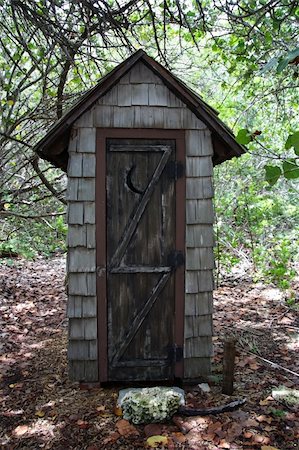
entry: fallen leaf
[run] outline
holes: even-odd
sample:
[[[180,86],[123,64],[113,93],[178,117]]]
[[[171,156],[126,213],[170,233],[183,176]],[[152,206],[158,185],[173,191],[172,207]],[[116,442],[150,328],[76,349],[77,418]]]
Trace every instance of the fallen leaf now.
[[[229,449],[230,449],[230,444],[224,439],[222,439],[219,444],[218,444],[220,448]]]
[[[258,363],[254,362],[252,363],[250,363],[249,366],[251,370],[257,370],[260,366]]]
[[[12,434],[16,436],[22,436],[28,432],[29,427],[26,425],[21,425],[19,426],[14,429]]]
[[[98,407],[95,409],[99,412],[101,412],[105,411],[105,406],[103,405]]]
[[[129,423],[130,422],[124,419],[120,419],[116,424],[117,429],[120,435],[123,436],[129,436],[133,435],[138,436],[139,434],[138,429],[137,431],[136,427]]]
[[[87,421],[81,420],[77,420],[77,422],[76,422],[79,428],[82,429],[87,429],[91,426],[90,425]]]
[[[156,448],[160,446],[160,444],[167,444],[168,440],[169,439],[165,436],[159,435],[155,436],[153,436],[149,437],[146,441],[147,445],[148,445],[152,448]]]
[[[172,438],[175,443],[179,443],[180,444],[186,442],[187,438],[185,437],[183,433],[179,432],[175,432],[173,433],[172,434]]]
[[[119,417],[122,416],[122,408],[118,406],[115,406],[113,411],[115,415]]]
[[[253,440],[258,443],[263,444],[261,443],[268,444],[270,441],[269,437],[263,435],[257,434],[258,435],[254,435]]]
[[[227,436],[227,438],[229,441],[233,441],[235,437],[240,436],[242,433],[242,425],[241,425],[237,423],[232,423],[232,424],[228,429],[226,432]]]
[[[146,436],[147,437],[161,435],[162,429],[162,428],[160,425],[156,424],[149,424],[144,427],[144,432]]]
[[[120,438],[120,434],[118,432],[114,432],[112,433],[107,437],[103,440],[103,444],[105,445],[114,443]]]
[[[34,414],[38,417],[41,418],[45,416],[45,412],[41,410],[39,410]]]
[[[261,450],[280,450],[278,448],[270,446],[261,446]]]
[[[269,424],[271,424],[272,420],[272,418],[264,415],[261,415],[259,416],[255,419],[259,422],[265,422]]]
[[[263,406],[267,406],[268,405],[274,400],[272,396],[269,396],[265,399],[260,401],[259,404],[259,405]]]
[[[246,420],[243,425],[246,427],[258,427],[259,425],[259,423],[254,419],[250,418]]]
[[[249,431],[245,431],[243,434],[243,435],[246,439],[250,439],[253,435],[253,433]]]

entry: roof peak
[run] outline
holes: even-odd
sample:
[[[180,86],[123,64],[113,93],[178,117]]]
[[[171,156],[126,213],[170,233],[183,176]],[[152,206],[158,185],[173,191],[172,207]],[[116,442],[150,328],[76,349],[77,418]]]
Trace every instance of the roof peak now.
[[[40,156],[66,171],[68,156],[68,143],[72,126],[75,121],[89,109],[94,105],[97,100],[108,92],[118,83],[120,79],[132,69],[138,61],[142,61],[154,74],[158,76],[171,92],[183,102],[198,118],[204,122],[211,131],[214,140],[223,143],[216,146],[215,152],[213,160],[215,165],[235,156],[240,156],[246,149],[237,143],[232,132],[217,116],[217,112],[212,108],[198,95],[186,86],[185,83],[178,78],[140,48],[106,75],[92,88],[88,91],[74,104],[72,108],[65,113],[61,119],[57,121],[44,137],[36,145],[34,149]]]

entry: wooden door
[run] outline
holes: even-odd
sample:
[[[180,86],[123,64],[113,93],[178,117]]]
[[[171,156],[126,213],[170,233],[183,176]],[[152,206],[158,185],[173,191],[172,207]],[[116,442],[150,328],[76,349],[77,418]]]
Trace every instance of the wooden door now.
[[[176,239],[176,215],[175,182],[177,173],[175,159],[175,140],[115,139],[107,139],[106,193],[107,280],[108,346],[108,380],[160,380],[173,378],[176,360],[175,343],[175,270],[179,260],[175,247]]]

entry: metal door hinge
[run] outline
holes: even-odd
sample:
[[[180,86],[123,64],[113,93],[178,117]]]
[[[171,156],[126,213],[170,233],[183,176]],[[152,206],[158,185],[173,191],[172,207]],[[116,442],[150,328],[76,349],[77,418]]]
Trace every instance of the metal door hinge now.
[[[166,172],[169,178],[176,180],[184,176],[184,165],[182,162],[178,161],[171,161],[167,163],[166,168]]]
[[[179,267],[184,265],[185,261],[185,258],[183,252],[176,250],[174,250],[169,254],[167,259],[167,263],[170,267],[175,268]]]
[[[169,347],[168,354],[168,359],[172,362],[180,362],[183,358],[183,347],[179,346],[176,344],[172,345],[174,346]]]

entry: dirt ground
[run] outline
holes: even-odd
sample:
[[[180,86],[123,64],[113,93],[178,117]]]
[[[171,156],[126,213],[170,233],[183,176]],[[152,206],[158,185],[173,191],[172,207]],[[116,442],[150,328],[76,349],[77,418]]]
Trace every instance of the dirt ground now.
[[[215,293],[213,373],[209,379],[210,392],[202,392],[197,386],[186,389],[186,400],[188,406],[205,408],[222,405],[235,400],[246,399],[246,403],[235,411],[214,415],[192,417],[174,416],[170,423],[133,426],[116,414],[115,406],[119,388],[84,390],[68,380],[66,359],[67,337],[66,300],[64,289],[64,258],[59,257],[49,260],[41,259],[29,262],[23,260],[3,261],[0,268],[0,449],[86,449],[90,450],[113,449],[135,450],[149,447],[152,442],[147,439],[153,435],[163,435],[165,444],[153,443],[154,448],[195,450],[238,449],[284,450],[299,449],[299,425],[298,406],[288,398],[277,398],[273,391],[283,386],[287,389],[298,389],[299,373],[298,349],[299,345],[299,328],[298,309],[295,304],[288,306],[282,293],[273,287],[254,283],[249,279],[225,279]],[[221,393],[223,341],[225,336],[234,336],[237,340],[237,352],[234,395],[230,397]]]

